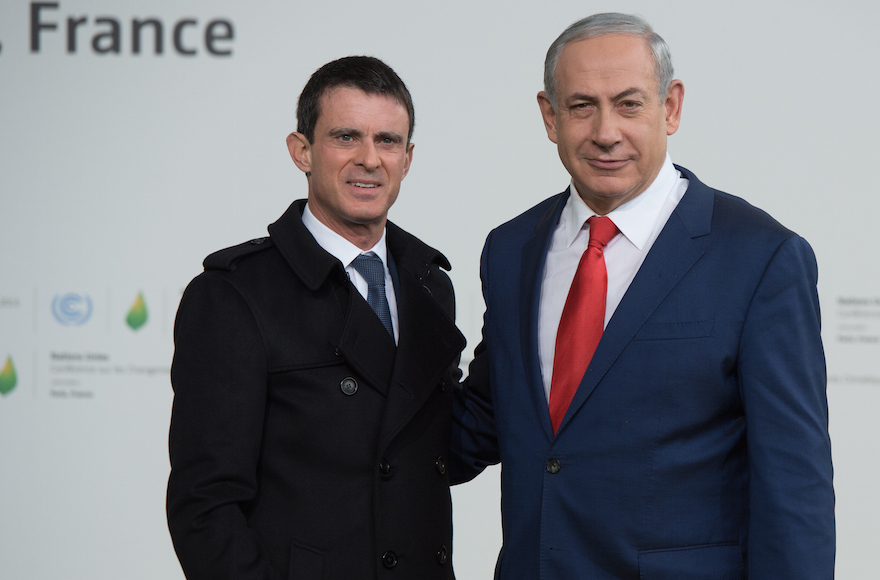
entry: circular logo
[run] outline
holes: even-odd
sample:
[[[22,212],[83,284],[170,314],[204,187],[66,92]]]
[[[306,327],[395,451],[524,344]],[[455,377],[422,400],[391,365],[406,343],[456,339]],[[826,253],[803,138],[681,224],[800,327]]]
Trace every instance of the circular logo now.
[[[52,307],[53,315],[60,324],[67,326],[78,326],[83,324],[88,321],[92,313],[92,302],[89,296],[84,294],[71,293],[67,293],[62,295],[56,295],[53,300]]]

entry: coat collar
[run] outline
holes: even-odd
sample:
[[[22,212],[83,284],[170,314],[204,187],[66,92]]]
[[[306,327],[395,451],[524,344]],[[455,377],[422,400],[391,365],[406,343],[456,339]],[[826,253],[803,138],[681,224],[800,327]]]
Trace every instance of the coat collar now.
[[[302,214],[307,200],[302,199],[293,202],[281,217],[268,228],[272,240],[290,266],[310,291],[314,291],[321,287],[336,269],[342,268],[340,262],[321,247],[302,223]],[[431,264],[436,264],[448,271],[452,268],[443,254],[420,241],[391,222],[386,223],[386,243],[398,266],[418,275],[427,271]]]

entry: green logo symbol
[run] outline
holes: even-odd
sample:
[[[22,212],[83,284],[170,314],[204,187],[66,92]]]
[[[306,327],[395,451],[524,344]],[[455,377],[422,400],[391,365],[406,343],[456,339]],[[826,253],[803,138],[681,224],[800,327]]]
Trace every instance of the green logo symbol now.
[[[0,395],[6,395],[14,389],[17,383],[17,377],[11,357],[7,357],[6,361],[1,370],[0,371]]]
[[[133,330],[137,330],[147,322],[148,317],[148,313],[144,299],[143,293],[139,293],[136,299],[130,309],[127,315],[126,320],[127,325]]]

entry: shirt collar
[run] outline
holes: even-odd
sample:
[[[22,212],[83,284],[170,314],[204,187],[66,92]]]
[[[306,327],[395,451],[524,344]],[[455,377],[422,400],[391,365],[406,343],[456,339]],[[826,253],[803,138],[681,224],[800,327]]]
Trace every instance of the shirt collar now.
[[[369,250],[363,251],[353,244],[318,220],[310,210],[308,203],[306,203],[302,218],[303,225],[307,228],[321,247],[340,261],[346,268],[359,255],[368,251],[373,251],[381,260],[387,269],[387,250],[385,239],[386,232],[384,228],[380,240]]]
[[[641,250],[647,242],[655,226],[658,216],[669,193],[675,184],[678,176],[668,153],[658,175],[645,191],[607,214],[624,236],[635,246]],[[597,215],[580,197],[572,180],[570,187],[570,196],[560,220],[560,227],[564,228],[564,240],[567,248],[572,244],[588,218]]]

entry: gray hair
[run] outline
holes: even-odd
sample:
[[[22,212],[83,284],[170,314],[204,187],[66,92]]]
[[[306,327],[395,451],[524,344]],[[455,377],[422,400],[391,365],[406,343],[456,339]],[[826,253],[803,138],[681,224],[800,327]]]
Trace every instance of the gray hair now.
[[[557,104],[556,70],[559,58],[565,46],[572,42],[613,34],[624,34],[644,38],[653,56],[655,76],[658,82],[658,91],[661,101],[664,99],[674,75],[671,54],[668,46],[661,36],[655,33],[649,23],[640,16],[617,13],[602,13],[589,16],[570,25],[551,45],[546,55],[544,69],[544,89],[548,99],[555,109]]]

